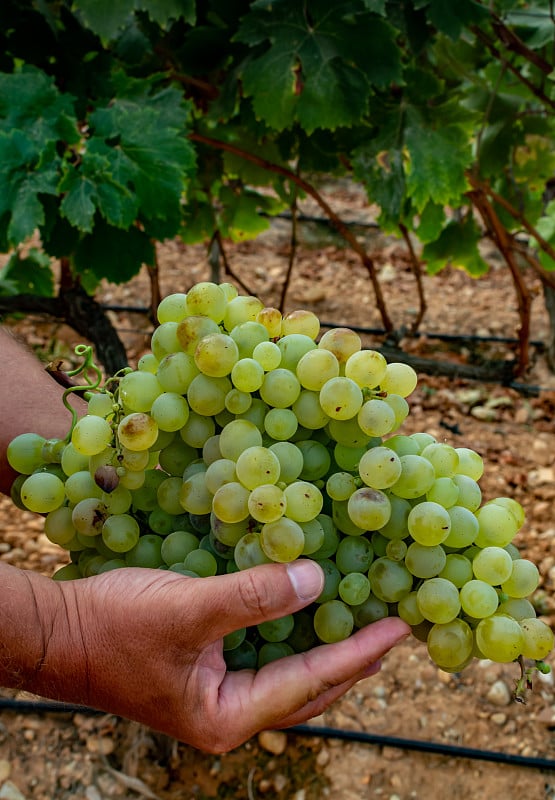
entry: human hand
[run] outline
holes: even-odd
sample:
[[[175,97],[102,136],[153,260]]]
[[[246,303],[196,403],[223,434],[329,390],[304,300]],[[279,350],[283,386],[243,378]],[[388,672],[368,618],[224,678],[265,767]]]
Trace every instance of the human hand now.
[[[166,571],[124,568],[86,579],[57,584],[64,599],[60,607],[67,619],[54,627],[42,668],[60,684],[55,693],[66,701],[82,703],[135,720],[208,752],[225,752],[239,745],[261,730],[298,724],[320,713],[359,680],[380,670],[379,658],[410,632],[408,626],[398,618],[387,618],[362,629],[343,642],[323,646],[275,661],[258,670],[227,671],[223,658],[222,637],[231,631],[299,610],[320,595],[324,577],[315,562],[302,560],[289,564],[264,565],[226,576],[197,579]]]

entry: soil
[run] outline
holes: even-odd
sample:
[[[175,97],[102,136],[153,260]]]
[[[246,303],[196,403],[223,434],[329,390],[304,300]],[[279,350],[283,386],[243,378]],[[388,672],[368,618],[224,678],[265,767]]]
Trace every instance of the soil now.
[[[362,682],[311,724],[446,746],[447,753],[420,752],[394,740],[359,742],[299,732],[266,732],[225,756],[208,756],[133,723],[107,715],[3,711],[0,720],[0,798],[18,800],[98,800],[141,797],[174,800],[213,798],[300,800],[367,800],[424,800],[430,796],[543,800],[555,797],[555,688],[552,675],[537,676],[524,705],[511,699],[519,675],[516,666],[477,661],[456,676],[441,672],[428,660],[423,643],[410,639],[386,656],[380,674]],[[472,447],[483,456],[487,468],[481,482],[484,499],[507,495],[523,503],[527,520],[516,541],[524,556],[538,564],[542,581],[534,600],[538,613],[555,628],[555,427],[555,382],[540,345],[532,345],[530,370],[519,378],[522,388],[420,373],[418,387],[410,398],[411,412],[402,430],[424,430],[453,445]],[[484,253],[491,268],[486,276],[474,280],[451,266],[435,277],[421,273],[428,306],[418,339],[403,338],[402,348],[415,355],[466,364],[514,357],[516,336],[519,323],[511,281],[496,254],[484,243]],[[368,274],[355,255],[318,225],[300,225],[296,259],[284,308],[308,308],[335,325],[382,327]],[[360,193],[334,184],[328,198],[345,219],[364,223],[356,231],[374,260],[394,327],[410,326],[419,310],[416,283],[405,244],[386,238],[370,226],[374,217]],[[278,304],[290,252],[289,222],[277,219],[269,231],[254,242],[237,242],[226,250],[232,274],[268,305]],[[50,575],[66,558],[41,532],[41,518],[16,510],[4,497],[0,501],[0,559]],[[159,248],[159,276],[163,295],[211,278],[204,248],[170,242]],[[60,357],[70,362],[77,335],[57,322],[29,318],[14,324],[21,336],[45,359]],[[151,325],[146,314],[111,312],[133,363],[146,349]],[[149,302],[149,278],[145,272],[126,286],[103,286],[101,299],[110,304],[143,306]],[[545,343],[549,331],[540,287],[527,275],[533,295],[531,340]],[[446,343],[431,336],[439,332],[479,338]],[[460,746],[492,754],[493,761],[460,755]],[[380,346],[383,336],[364,335],[365,346]],[[309,217],[319,211],[307,201],[300,208]],[[502,758],[503,753],[522,758],[517,764]]]

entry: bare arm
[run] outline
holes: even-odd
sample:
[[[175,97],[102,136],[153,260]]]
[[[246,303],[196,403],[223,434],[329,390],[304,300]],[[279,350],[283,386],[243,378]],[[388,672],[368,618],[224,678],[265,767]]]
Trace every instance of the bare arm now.
[[[62,403],[63,388],[46,372],[43,364],[4,328],[0,327],[0,491],[9,495],[10,487],[16,475],[8,464],[6,457],[6,447],[17,434],[32,431],[48,438],[65,437],[71,422],[71,416]],[[76,397],[71,399],[77,408],[83,408],[85,403]]]

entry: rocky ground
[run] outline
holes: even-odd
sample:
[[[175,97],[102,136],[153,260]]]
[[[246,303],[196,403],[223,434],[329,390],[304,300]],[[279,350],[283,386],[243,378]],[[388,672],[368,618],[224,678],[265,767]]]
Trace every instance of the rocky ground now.
[[[555,797],[555,690],[552,675],[538,677],[525,705],[511,700],[518,672],[515,666],[476,662],[459,675],[448,675],[433,667],[422,644],[410,639],[387,656],[380,674],[361,683],[311,724],[446,745],[447,754],[423,753],[388,741],[384,744],[345,741],[328,736],[268,731],[226,756],[208,756],[111,715],[22,713],[18,710],[2,710],[0,718],[0,800],[104,800],[108,798],[158,798],[162,800],[213,798],[300,800],[364,800],[426,800],[430,795],[472,799],[545,800]],[[541,346],[532,346],[530,371],[519,380],[526,392],[491,382],[421,375],[404,431],[426,430],[447,443],[472,447],[483,456],[487,467],[481,485],[485,500],[508,494],[523,504],[528,518],[515,543],[540,569],[542,583],[535,599],[538,612],[555,627],[555,427],[555,377],[547,368]],[[380,328],[371,285],[357,257],[313,225],[303,227],[285,307],[313,309],[323,321]],[[450,267],[434,278],[422,275],[429,307],[420,330],[481,337],[515,337],[518,324],[515,300],[505,270],[486,244],[490,273],[477,281]],[[277,303],[289,255],[288,224],[281,220],[260,240],[236,244],[227,251],[232,271],[269,305]],[[373,229],[361,228],[360,236],[374,258],[389,311],[397,326],[410,326],[418,307],[414,278],[404,244],[382,238]],[[0,500],[0,559],[50,575],[65,556],[41,533],[41,519],[15,509],[7,499]],[[503,341],[441,342],[429,335],[401,343],[411,354],[461,363],[480,363],[514,356],[514,345]],[[160,279],[163,295],[211,277],[204,250],[171,243],[160,249]],[[15,325],[22,337],[46,357],[70,357],[76,334],[50,321],[28,319]],[[133,361],[147,347],[150,324],[146,316],[120,311],[113,315]],[[143,275],[124,287],[105,286],[102,298],[109,303],[143,305],[148,302],[148,278]],[[341,193],[331,196],[346,217],[367,222],[372,218],[360,195]],[[539,287],[534,287],[532,339],[545,342],[548,328]],[[517,756],[524,760],[516,764],[461,757],[457,747]],[[368,335],[364,344],[378,346],[381,337]],[[316,211],[306,204],[307,215]]]

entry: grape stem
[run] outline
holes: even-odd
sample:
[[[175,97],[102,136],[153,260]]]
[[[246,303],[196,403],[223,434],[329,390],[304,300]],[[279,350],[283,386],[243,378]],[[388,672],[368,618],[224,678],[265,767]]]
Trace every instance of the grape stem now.
[[[549,665],[542,661],[536,661],[532,666],[527,666],[522,655],[516,660],[520,667],[521,675],[517,682],[513,695],[513,699],[517,702],[525,704],[527,692],[531,691],[533,687],[532,679],[535,672],[540,672],[543,674],[548,673],[550,669]]]
[[[70,427],[64,441],[69,442],[74,428],[78,420],[78,415],[76,411],[69,402],[69,395],[75,393],[82,393],[86,391],[93,391],[98,388],[102,380],[102,374],[100,370],[93,360],[93,348],[89,345],[80,344],[75,347],[74,351],[76,355],[82,357],[83,361],[81,365],[72,370],[67,371],[65,374],[70,379],[80,375],[87,383],[83,384],[78,383],[70,385],[64,392],[62,398],[63,403],[70,413],[72,418]],[[88,376],[91,371],[94,376],[93,380]]]

